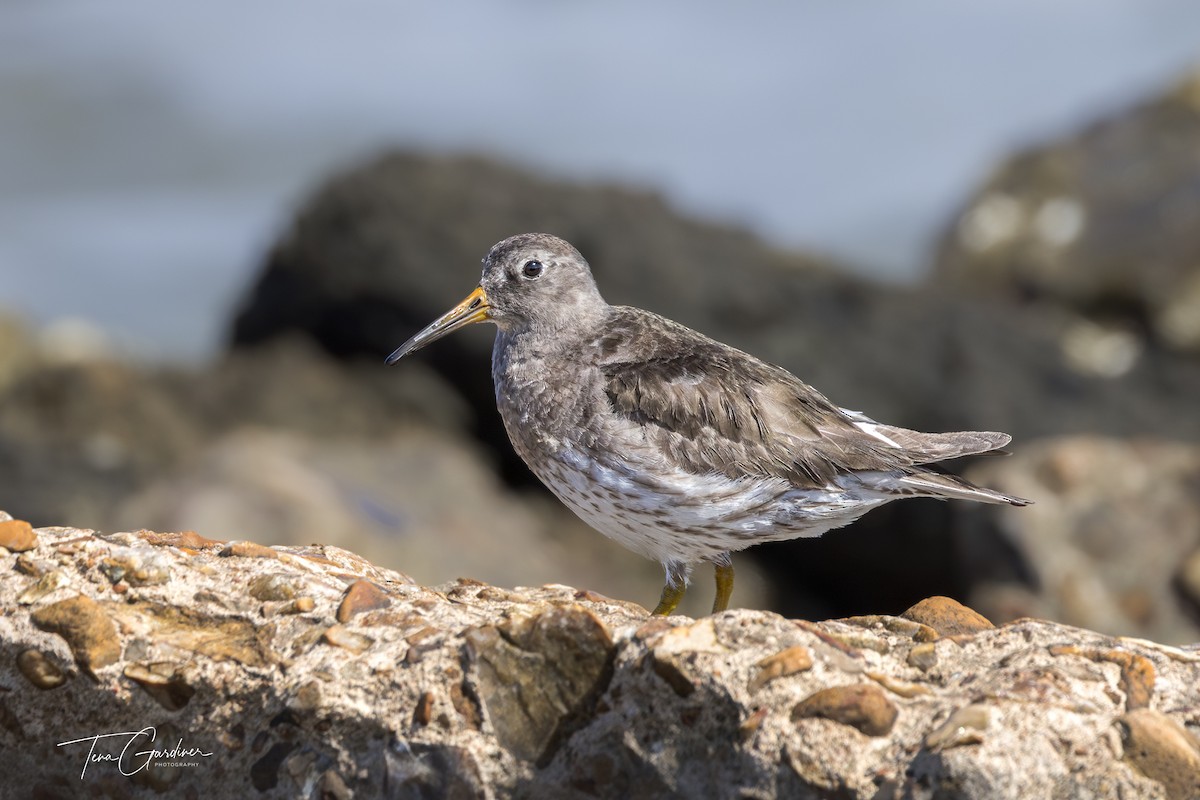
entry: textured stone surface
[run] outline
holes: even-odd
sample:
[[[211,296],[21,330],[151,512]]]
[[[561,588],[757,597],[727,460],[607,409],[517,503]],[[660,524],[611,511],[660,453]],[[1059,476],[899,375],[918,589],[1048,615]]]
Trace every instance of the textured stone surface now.
[[[234,547],[191,533],[103,533],[67,528],[41,528],[30,552],[0,556],[0,747],[23,757],[9,761],[6,779],[38,796],[333,797],[835,797],[851,799],[1087,797],[1185,798],[1194,796],[1200,722],[1200,650],[1108,636],[1037,620],[938,632],[946,613],[912,619],[878,616],[812,623],[744,609],[704,618],[649,618],[642,608],[560,586],[506,589],[466,579],[430,589],[336,547]],[[134,552],[145,563],[150,549],[165,568],[162,582],[115,583],[102,564]],[[114,756],[148,726],[129,751],[178,749],[183,755],[126,758],[124,776],[115,761],[86,759],[94,735],[130,732],[96,741],[96,753]],[[61,582],[30,602],[20,600],[39,579],[17,568],[21,558],[51,565]],[[338,611],[354,585],[367,585],[387,599],[337,622]],[[970,610],[935,597],[924,606],[971,620]]]

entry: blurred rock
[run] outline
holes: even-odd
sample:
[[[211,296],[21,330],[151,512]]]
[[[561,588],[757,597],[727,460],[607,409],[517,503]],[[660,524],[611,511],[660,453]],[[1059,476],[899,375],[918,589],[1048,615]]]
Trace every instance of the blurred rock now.
[[[1061,304],[1090,319],[1093,326],[1109,326],[1158,345],[1200,356],[1200,72],[1193,73],[1158,97],[1089,126],[1079,133],[1021,153],[1004,162],[967,204],[941,242],[936,270],[941,278],[966,291],[997,293]],[[1129,361],[1128,346],[1123,346],[1116,365]]]
[[[643,610],[561,586],[507,590],[468,580],[430,588],[337,547],[228,547],[182,535],[143,531],[100,536],[71,528],[42,528],[34,557],[60,563],[65,583],[30,607],[17,599],[32,577],[0,581],[0,747],[14,754],[5,779],[36,797],[398,797],[402,798],[517,797],[819,797],[858,800],[1109,797],[1190,800],[1200,789],[1196,708],[1200,702],[1200,652],[1143,641],[1120,641],[1089,631],[1036,620],[942,636],[911,620],[884,616],[813,623],[759,611],[732,610],[704,618],[648,618]],[[167,565],[168,581],[123,590],[94,568],[132,550]],[[256,596],[255,587],[284,581],[307,603],[287,606]],[[338,611],[362,586],[381,602],[338,623]],[[0,571],[12,576],[15,556],[0,551]]]
[[[969,596],[973,605],[993,620],[1007,620],[1022,616],[1044,617],[1113,634],[1141,636],[1176,643],[1200,641],[1200,616],[1197,612],[1194,556],[1200,549],[1200,446],[1145,439],[1121,441],[1093,436],[1040,441],[1020,449],[1013,457],[981,463],[969,473],[972,478],[1036,500],[1036,504],[1015,514],[1000,508],[997,522],[1013,548],[1006,557],[1019,563],[1005,566],[1005,554],[978,552],[986,541],[963,523],[961,545],[980,571],[979,582]],[[1010,581],[1013,574],[1026,575],[1024,585]]]
[[[21,374],[35,362],[35,350],[29,330],[18,317],[0,311],[0,393],[4,392],[15,380]]]

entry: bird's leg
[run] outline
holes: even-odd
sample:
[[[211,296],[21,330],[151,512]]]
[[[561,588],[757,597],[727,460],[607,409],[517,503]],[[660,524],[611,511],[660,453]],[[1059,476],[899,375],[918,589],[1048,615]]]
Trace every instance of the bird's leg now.
[[[734,585],[734,570],[729,552],[725,552],[713,560],[715,571],[715,578],[716,590],[713,607],[713,614],[727,609]]]
[[[658,616],[668,616],[676,609],[685,594],[691,569],[687,563],[673,561],[664,563],[666,577],[659,603],[651,613]]]

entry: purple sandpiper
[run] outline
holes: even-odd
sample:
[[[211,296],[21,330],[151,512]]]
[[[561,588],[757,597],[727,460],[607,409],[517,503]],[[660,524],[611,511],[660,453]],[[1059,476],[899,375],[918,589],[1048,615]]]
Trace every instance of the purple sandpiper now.
[[[859,412],[841,408],[790,373],[645,309],[610,305],[600,296],[587,261],[570,243],[549,234],[515,235],[496,244],[484,258],[481,283],[466,299],[400,346],[387,359],[388,365],[465,325],[488,320],[498,327],[491,363],[498,407],[512,445],[531,470],[570,509],[604,535],[663,566],[667,577],[654,615],[669,615],[683,598],[694,563],[707,560],[716,567],[715,613],[727,608],[734,581],[731,553],[760,543],[816,536],[847,524],[879,505],[908,496],[1025,505],[1029,502],[926,467],[939,461],[1001,449],[1012,437],[1000,432],[925,433],[879,423]]]

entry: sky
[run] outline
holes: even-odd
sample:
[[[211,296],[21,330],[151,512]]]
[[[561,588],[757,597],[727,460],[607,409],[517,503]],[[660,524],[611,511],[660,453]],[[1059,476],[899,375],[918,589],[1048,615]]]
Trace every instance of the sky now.
[[[377,0],[166,3],[156,0],[7,0],[0,10],[0,305],[40,324],[79,319],[101,328],[128,351],[154,358],[203,358],[219,347],[234,305],[299,202],[331,173],[388,147],[490,155],[555,177],[624,183],[659,191],[681,212],[746,226],[777,244],[834,256],[861,272],[895,282],[923,275],[934,239],[956,208],[1007,153],[1072,131],[1164,88],[1200,63],[1200,4],[1187,0],[920,0],[883,4],[758,0],[735,4],[673,0],[658,3],[465,0],[451,4]]]

